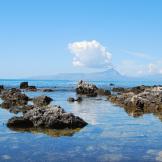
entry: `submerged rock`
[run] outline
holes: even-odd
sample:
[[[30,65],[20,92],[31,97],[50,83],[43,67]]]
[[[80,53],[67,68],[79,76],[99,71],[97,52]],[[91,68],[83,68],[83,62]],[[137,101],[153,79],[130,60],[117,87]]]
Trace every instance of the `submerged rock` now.
[[[82,101],[82,97],[77,97],[76,99],[72,97],[70,97],[66,100],[70,102],[76,102],[74,101],[81,102]]]
[[[74,128],[81,128],[87,125],[87,123],[82,119],[77,116],[75,116],[71,113],[66,113],[61,107],[57,106],[53,107],[55,108],[40,107],[36,107],[33,109],[28,111],[21,117],[14,117],[9,120],[7,124],[8,127],[27,127],[31,126],[37,128],[41,127],[42,128],[51,128],[55,129]]]
[[[73,97],[69,97],[67,100],[67,101],[72,102],[76,101],[75,100]]]
[[[53,102],[53,99],[47,96],[46,96],[42,95],[44,96],[35,97],[33,100],[34,105],[41,106],[45,106],[49,105],[52,100]]]
[[[77,94],[86,95],[86,96],[95,97],[97,96],[97,89],[98,89],[96,85],[87,83],[81,80],[78,84],[76,90]]]

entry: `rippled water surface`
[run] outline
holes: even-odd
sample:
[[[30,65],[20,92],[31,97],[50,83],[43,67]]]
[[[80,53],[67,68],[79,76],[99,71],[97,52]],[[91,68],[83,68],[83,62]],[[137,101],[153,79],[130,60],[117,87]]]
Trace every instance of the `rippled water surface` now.
[[[69,112],[73,112],[74,114],[79,116],[90,124],[82,129],[70,130],[63,130],[59,131],[46,129],[46,130],[37,129],[23,130],[11,130],[6,127],[6,121],[14,115],[3,109],[0,109],[0,162],[6,161],[19,162],[40,162],[57,161],[62,162],[66,161],[71,162],[92,162],[125,161],[162,161],[162,123],[160,119],[152,114],[145,114],[144,116],[137,118],[130,116],[124,111],[124,109],[114,105],[107,101],[105,97],[88,98],[84,98],[80,104],[76,102],[72,103],[67,102],[67,98],[70,96],[76,96],[74,89],[75,85],[75,82],[63,81],[30,81],[30,84],[40,87],[56,87],[56,92],[27,92],[28,95],[32,97],[44,94],[54,98],[53,104],[59,105]],[[21,81],[7,81],[1,80],[0,83],[10,87],[18,86]],[[108,86],[108,83],[104,82],[96,82],[100,86]],[[129,85],[125,83],[125,87]]]

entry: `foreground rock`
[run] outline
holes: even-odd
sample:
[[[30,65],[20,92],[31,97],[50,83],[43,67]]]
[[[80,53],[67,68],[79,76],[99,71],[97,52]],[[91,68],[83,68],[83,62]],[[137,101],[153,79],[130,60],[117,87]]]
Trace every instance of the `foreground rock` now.
[[[8,108],[14,106],[22,106],[27,104],[29,100],[29,97],[26,95],[22,93],[21,92],[19,89],[13,88],[12,89],[3,91],[1,95],[1,99],[5,101],[3,102],[2,102],[1,106],[5,108]]]
[[[34,105],[39,106],[45,106],[49,105],[52,100],[53,102],[53,99],[47,96],[46,96],[42,95],[44,96],[35,97],[33,100]]]
[[[141,87],[136,87],[129,89],[129,91],[128,92],[124,91],[123,93],[117,95],[113,95],[108,98],[110,101],[121,106],[125,108],[126,111],[130,114],[134,116],[139,116],[145,113],[152,113],[161,112],[162,110],[162,87],[147,87],[143,86]]]
[[[84,95],[92,97],[96,97],[97,95],[97,89],[98,89],[96,85],[87,83],[81,80],[78,84],[76,90],[77,94]]]
[[[26,112],[23,116],[19,117],[14,117],[10,119],[9,120],[7,124],[8,127],[25,128],[33,127],[38,128],[51,128],[56,129],[73,128],[81,128],[87,125],[87,123],[82,119],[77,116],[75,116],[71,113],[66,113],[61,107],[57,106],[53,107],[55,108],[40,107],[36,107],[33,109]]]

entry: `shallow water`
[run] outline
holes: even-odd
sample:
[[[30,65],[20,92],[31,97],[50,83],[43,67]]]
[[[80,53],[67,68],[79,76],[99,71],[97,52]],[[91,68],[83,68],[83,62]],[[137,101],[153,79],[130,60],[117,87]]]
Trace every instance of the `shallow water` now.
[[[124,109],[114,105],[107,101],[105,97],[89,98],[83,98],[82,103],[70,103],[66,101],[69,96],[76,96],[74,89],[75,85],[75,82],[63,81],[30,81],[30,84],[40,87],[57,87],[56,92],[27,92],[28,95],[32,97],[44,94],[54,98],[53,104],[59,105],[69,112],[73,112],[74,114],[79,116],[90,124],[82,129],[72,130],[64,130],[60,131],[52,130],[33,130],[35,129],[27,130],[10,130],[5,125],[8,119],[14,115],[3,109],[0,109],[0,161],[25,162],[40,162],[57,161],[62,162],[66,161],[75,162],[88,162],[95,161],[93,162],[122,161],[162,161],[162,146],[161,142],[162,136],[162,121],[152,114],[147,114],[141,117],[135,118],[127,114]],[[20,81],[1,81],[0,82],[9,87],[19,86]],[[108,86],[108,83],[104,82],[98,82],[98,86]],[[125,87],[129,85],[125,83]]]

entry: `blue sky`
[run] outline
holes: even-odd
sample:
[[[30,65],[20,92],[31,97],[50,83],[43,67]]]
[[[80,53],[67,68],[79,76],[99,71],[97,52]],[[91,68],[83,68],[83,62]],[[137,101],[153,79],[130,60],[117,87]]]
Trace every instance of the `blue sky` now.
[[[102,71],[105,67],[86,66],[87,60],[90,66],[91,58],[84,60],[85,66],[74,66],[72,62],[73,62],[77,54],[76,51],[71,52],[68,47],[70,43],[81,42],[83,41],[90,42],[94,40],[107,50],[111,55],[112,58],[111,65],[122,73],[128,75],[138,75],[150,73],[162,73],[162,0],[96,0],[27,0],[21,1],[23,0],[1,0],[0,5],[0,78],[17,78],[29,76],[45,75],[49,75],[62,72],[81,72]],[[88,52],[84,56],[90,57],[89,56]],[[94,66],[96,60],[93,58]],[[96,58],[100,58],[98,54]],[[99,60],[102,61],[103,57]]]

